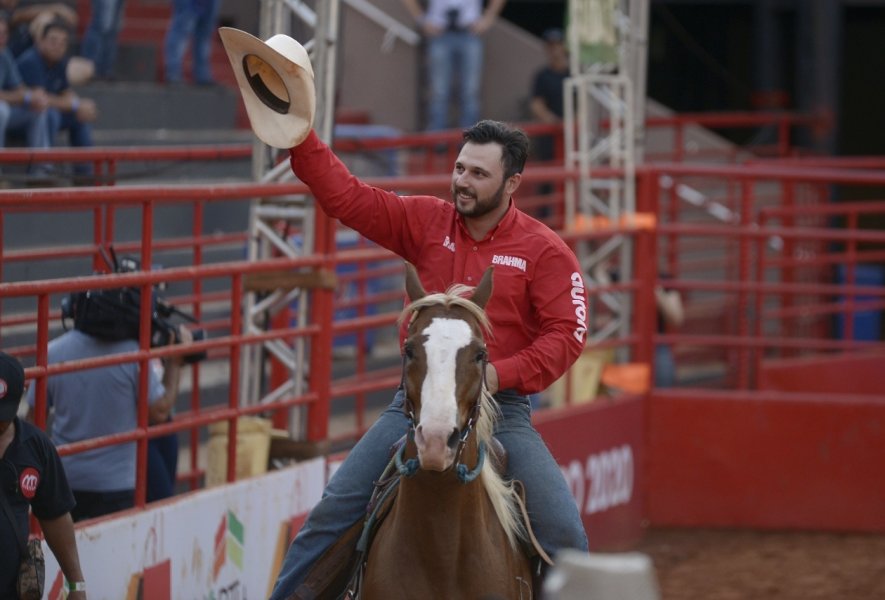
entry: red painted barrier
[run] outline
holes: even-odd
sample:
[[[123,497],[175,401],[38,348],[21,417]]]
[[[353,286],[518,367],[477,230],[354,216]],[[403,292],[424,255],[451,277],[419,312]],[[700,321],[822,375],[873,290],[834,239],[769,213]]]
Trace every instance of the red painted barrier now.
[[[697,392],[683,389],[667,391],[654,390],[649,401],[648,474],[648,519],[655,526],[709,526],[885,532],[885,480],[882,476],[885,446],[885,398],[826,394],[790,394],[767,391],[749,392]]]
[[[866,355],[846,354],[763,361],[760,372],[760,389],[776,391],[848,394],[862,394],[885,397],[885,355],[880,354]]]
[[[645,406],[642,397],[629,396],[612,399],[599,399],[591,403],[559,410],[539,412],[534,419],[535,424],[563,471],[577,502],[592,550],[621,550],[631,548],[642,536],[644,503],[647,488],[643,465],[645,458]]]

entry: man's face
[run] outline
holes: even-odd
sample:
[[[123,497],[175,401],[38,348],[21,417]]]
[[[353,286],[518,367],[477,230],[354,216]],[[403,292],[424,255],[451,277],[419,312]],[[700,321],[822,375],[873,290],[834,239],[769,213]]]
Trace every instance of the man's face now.
[[[38,50],[45,60],[51,64],[55,63],[63,59],[67,51],[68,41],[68,34],[62,29],[54,27],[44,34],[37,44]]]
[[[569,63],[568,51],[564,43],[560,42],[548,42],[546,46],[549,64],[551,68],[557,71],[562,71],[568,69]]]
[[[505,201],[505,182],[502,160],[502,147],[497,143],[479,144],[468,142],[463,146],[454,166],[451,189],[453,201],[458,212],[464,217],[477,218],[496,210]],[[509,201],[509,193],[506,199]]]
[[[2,436],[8,430],[12,423],[12,421],[0,421],[0,436]]]

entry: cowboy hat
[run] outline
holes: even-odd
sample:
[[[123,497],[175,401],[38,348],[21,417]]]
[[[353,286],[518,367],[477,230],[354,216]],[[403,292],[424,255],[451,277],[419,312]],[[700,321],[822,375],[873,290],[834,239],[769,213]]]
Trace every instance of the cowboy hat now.
[[[300,43],[288,36],[280,34],[274,35],[265,42],[243,31],[228,27],[221,27],[219,33],[234,72],[252,128],[257,137],[269,146],[286,149],[296,146],[306,138],[312,126],[316,108],[316,102],[313,70],[307,52]]]

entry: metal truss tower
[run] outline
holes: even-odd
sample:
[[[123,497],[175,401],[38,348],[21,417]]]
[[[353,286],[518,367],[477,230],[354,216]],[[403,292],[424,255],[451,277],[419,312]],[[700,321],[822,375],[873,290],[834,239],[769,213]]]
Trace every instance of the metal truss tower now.
[[[635,212],[635,166],[642,158],[649,0],[569,0],[569,39],[571,74],[565,85],[564,129],[566,166],[576,169],[580,175],[578,181],[568,186],[566,196],[566,225],[596,228],[619,224]],[[616,235],[601,244],[579,248],[579,257],[589,286],[608,284],[606,272],[616,266],[621,281],[631,280],[633,246],[629,237]],[[632,307],[629,292],[610,292],[599,297],[605,310],[595,310],[593,315],[605,314],[605,322],[596,322],[589,337],[591,343],[629,335]],[[601,177],[593,173],[604,168],[618,169],[623,175]]]
[[[259,38],[266,39],[278,33],[293,35],[309,52],[314,71],[317,99],[314,129],[324,141],[331,142],[334,108],[336,59],[340,0],[260,0]],[[261,260],[276,256],[295,257],[312,254],[314,250],[316,213],[312,199],[307,196],[255,198],[251,203],[249,223],[248,260]],[[291,344],[276,340],[245,346],[241,357],[240,402],[247,405],[261,404],[303,393],[307,375],[306,342],[299,338]],[[305,325],[313,293],[309,287],[290,287],[282,276],[279,287],[246,288],[243,306],[243,328],[245,334],[258,334],[273,326],[275,318],[289,318],[289,307],[297,303],[294,318],[298,326]],[[280,160],[280,152],[256,140],[253,149],[253,177],[260,182],[281,182],[295,179],[286,159]],[[292,410],[288,427],[293,438],[304,437],[304,415],[302,410]],[[273,357],[275,365],[281,365],[289,372],[287,377],[270,377],[266,357]]]

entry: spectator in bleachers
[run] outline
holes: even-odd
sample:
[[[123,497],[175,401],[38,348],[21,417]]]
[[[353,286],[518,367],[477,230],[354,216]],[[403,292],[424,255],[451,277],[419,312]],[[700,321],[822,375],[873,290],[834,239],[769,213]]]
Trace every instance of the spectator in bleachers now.
[[[49,96],[48,118],[51,143],[55,144],[58,133],[63,130],[68,132],[70,145],[76,147],[92,147],[92,123],[97,117],[97,107],[92,99],[79,97],[69,83],[67,71],[68,60],[69,31],[64,23],[58,20],[49,22],[39,33],[35,46],[23,53],[18,59],[17,64],[26,85],[44,90]],[[88,176],[92,170],[89,164],[75,164],[75,174],[79,176]]]
[[[30,89],[26,87],[12,55],[6,46],[8,27],[6,16],[0,13],[0,147],[4,147],[9,134],[23,138],[29,148],[49,148],[49,129],[47,108],[50,106],[47,94],[41,89]]]
[[[685,313],[681,294],[678,290],[669,288],[662,285],[656,285],[654,290],[656,309],[656,332],[661,335],[675,330],[683,325],[685,318]],[[661,388],[674,387],[677,382],[677,372],[674,354],[671,346],[664,344],[656,344],[655,349],[653,381],[655,386]],[[599,285],[609,286],[620,281],[620,275],[613,259],[609,258],[598,263],[592,270],[592,276]],[[659,273],[660,280],[665,281],[671,278],[667,273]]]
[[[91,19],[83,38],[82,47],[82,55],[95,63],[95,73],[97,78],[105,80],[114,80],[114,67],[116,59],[119,32],[120,30],[125,0],[91,0]]]
[[[48,20],[59,20],[65,23],[71,31],[76,30],[78,22],[78,16],[75,8],[68,3],[58,1],[38,0],[0,0],[0,8],[9,15],[10,33],[9,48],[16,58],[33,45],[36,33],[32,25],[39,16],[44,23]]]
[[[210,86],[215,84],[211,69],[210,59],[212,38],[216,35],[216,24],[219,5],[219,0],[172,0],[172,13],[164,44],[164,70],[166,83],[174,85],[183,83],[183,65],[186,49],[191,43],[192,75],[193,83],[204,86]]]
[[[542,36],[545,43],[545,49],[547,56],[547,64],[536,73],[533,82],[529,107],[533,118],[537,121],[547,124],[556,124],[562,121],[564,111],[563,90],[564,81],[569,75],[569,61],[563,31],[557,28],[545,30]],[[535,150],[538,159],[543,160],[553,159],[554,151],[551,138],[546,137],[536,141]]]
[[[664,334],[677,329],[683,325],[685,318],[685,313],[680,291],[659,285],[654,288],[657,316],[656,325],[658,334]],[[658,344],[655,348],[654,379],[655,386],[662,388],[675,386],[677,382],[677,373],[675,357],[671,346],[664,344]],[[666,280],[670,278],[667,274],[661,274],[661,279]]]
[[[426,11],[417,0],[403,0],[404,4],[420,27],[426,39],[429,94],[427,112],[429,130],[447,129],[449,122],[449,108],[451,92],[456,77],[460,96],[458,123],[459,127],[469,127],[480,119],[480,93],[483,63],[483,41],[481,36],[493,25],[507,0],[489,0],[487,7],[483,10],[483,0],[428,0]]]
[[[92,369],[69,372],[48,377],[47,404],[53,411],[51,438],[58,445],[134,430],[137,424],[137,403],[139,383],[139,363],[126,363]],[[63,461],[77,504],[72,514],[75,521],[96,517],[132,507],[134,502],[136,455],[134,443],[122,443],[64,457]],[[52,364],[138,351],[140,343],[135,339],[108,339],[73,328],[48,344],[48,363]],[[168,421],[178,392],[182,356],[178,355],[164,360],[162,378],[154,368],[150,368],[148,376],[149,422],[155,424]],[[36,404],[34,385],[28,391],[27,400],[32,412]],[[181,327],[180,332],[182,343],[189,343],[192,339],[189,331]]]

